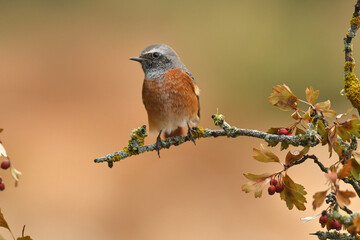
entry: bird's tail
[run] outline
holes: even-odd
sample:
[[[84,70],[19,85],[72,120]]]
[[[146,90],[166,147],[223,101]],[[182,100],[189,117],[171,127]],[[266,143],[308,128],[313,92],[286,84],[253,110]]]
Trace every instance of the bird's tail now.
[[[178,128],[170,133],[166,133],[165,131],[165,139],[176,136],[179,136],[184,135],[185,132],[184,131],[183,127],[178,127]]]

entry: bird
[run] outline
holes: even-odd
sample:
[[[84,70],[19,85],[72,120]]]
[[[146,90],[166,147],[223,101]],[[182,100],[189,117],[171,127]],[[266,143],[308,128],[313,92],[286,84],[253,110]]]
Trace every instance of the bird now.
[[[161,134],[165,132],[165,138],[182,135],[182,127],[188,127],[187,138],[195,143],[193,133],[191,128],[196,126],[200,120],[200,104],[199,97],[200,91],[193,76],[180,59],[176,52],[169,46],[165,44],[154,44],[147,47],[140,53],[139,57],[133,57],[129,60],[140,62],[145,75],[142,90],[142,99],[148,116],[149,130],[150,134],[158,132],[155,147],[160,158],[160,146],[162,145]]]

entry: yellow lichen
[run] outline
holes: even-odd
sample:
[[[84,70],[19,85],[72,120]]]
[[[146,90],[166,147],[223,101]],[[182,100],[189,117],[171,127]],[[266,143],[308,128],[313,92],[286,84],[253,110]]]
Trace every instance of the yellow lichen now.
[[[205,129],[201,127],[196,127],[196,129],[194,129],[194,137],[197,138],[201,138],[204,134]]]
[[[113,162],[120,161],[121,159],[120,155],[114,155],[112,159],[110,160]]]
[[[359,81],[354,72],[355,63],[353,62],[346,62],[344,67],[345,73],[344,86],[345,94],[355,108],[357,108],[360,112],[360,85]]]
[[[360,26],[360,16],[358,17],[352,17],[350,21],[350,25],[351,24],[355,25]]]

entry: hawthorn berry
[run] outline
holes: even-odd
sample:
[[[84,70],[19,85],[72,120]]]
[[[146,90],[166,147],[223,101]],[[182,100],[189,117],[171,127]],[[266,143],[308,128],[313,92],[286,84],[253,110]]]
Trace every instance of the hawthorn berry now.
[[[281,183],[277,183],[275,186],[276,191],[277,193],[281,193],[283,191],[284,187],[285,186]]]
[[[2,191],[6,188],[5,187],[4,183],[0,183],[0,191]]]
[[[276,191],[276,187],[274,185],[270,185],[268,189],[268,191],[269,195],[273,195]]]
[[[2,160],[1,167],[1,168],[5,170],[9,168],[10,166],[10,161],[6,160],[4,160],[3,162]]]
[[[289,133],[287,129],[286,128],[282,128],[278,130],[277,134],[280,135],[288,135]]]
[[[273,178],[273,179],[270,180],[270,185],[274,185],[274,186],[278,184],[278,181],[277,180]]]
[[[319,220],[320,223],[324,225],[328,222],[328,218],[327,215],[322,215]]]
[[[338,221],[338,220],[331,219],[329,222],[329,225],[330,229],[335,229],[339,231],[340,229],[341,231],[342,226]]]

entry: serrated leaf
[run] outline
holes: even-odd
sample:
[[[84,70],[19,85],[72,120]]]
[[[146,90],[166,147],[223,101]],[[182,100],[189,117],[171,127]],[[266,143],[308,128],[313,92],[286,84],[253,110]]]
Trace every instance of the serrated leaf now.
[[[302,134],[303,136],[306,132],[305,131],[297,127],[296,126],[295,135],[296,135]]]
[[[351,201],[350,202],[350,198],[352,198],[356,196],[357,195],[353,192],[348,190],[344,191],[338,190],[336,193],[336,199],[338,204],[342,209],[345,205],[349,205]]]
[[[331,104],[330,100],[326,100],[328,101],[318,103],[314,106],[317,111],[322,112],[325,116],[330,117],[336,117],[336,113],[335,111],[330,109]]]
[[[336,171],[334,168],[330,168],[332,169],[328,169],[328,172],[324,174],[325,176],[329,181],[330,182],[334,184],[335,185],[338,178]]]
[[[299,184],[297,184],[286,174],[284,178],[284,188],[282,192],[280,194],[280,198],[285,201],[287,206],[290,210],[295,206],[297,209],[302,211],[306,209],[305,205],[306,201],[305,195],[307,194],[303,186]]]
[[[322,145],[324,145],[328,143],[328,136],[327,132],[325,128],[325,123],[324,125],[323,121],[318,121],[317,130],[317,131],[321,137],[322,139]]]
[[[243,174],[246,178],[250,180],[255,182],[259,182],[263,181],[271,176],[273,174],[265,173],[261,174],[257,174],[247,173],[248,174]]]
[[[304,147],[300,152],[298,151],[292,151],[294,152],[289,151],[286,156],[285,161],[286,164],[290,165],[296,161],[301,159],[307,152],[308,154],[308,152],[310,148],[308,147]]]
[[[324,191],[316,192],[313,196],[314,200],[312,204],[313,208],[313,210],[315,210],[321,206],[326,198],[326,197],[328,190]]]
[[[337,127],[337,134],[341,137],[343,141],[350,141],[351,139],[351,134],[352,134],[359,138],[360,136],[360,119],[350,119],[341,124]]]
[[[270,149],[262,144],[260,144],[260,149],[253,148],[254,153],[256,154],[253,158],[261,162],[280,162],[279,158],[272,152],[271,153]]]
[[[312,104],[316,101],[319,95],[319,90],[314,91],[313,87],[311,85],[310,88],[306,88],[306,98],[309,103]]]
[[[353,168],[353,166],[351,165],[353,165],[351,160],[349,160],[351,159],[347,160],[346,164],[344,164],[342,168],[339,170],[338,175],[337,173],[339,179],[342,179],[346,177],[350,176],[350,173]]]
[[[271,105],[275,106],[282,110],[286,111],[290,110],[297,109],[297,103],[298,99],[291,91],[287,85],[283,84],[284,85],[278,85],[274,87],[273,88],[273,92],[268,99]]]
[[[281,145],[280,151],[281,150],[285,150],[289,147],[289,143],[282,142]]]
[[[353,179],[359,180],[360,178],[360,164],[353,158],[348,160],[348,161],[350,160],[352,164],[352,166],[351,175],[355,178]]]

